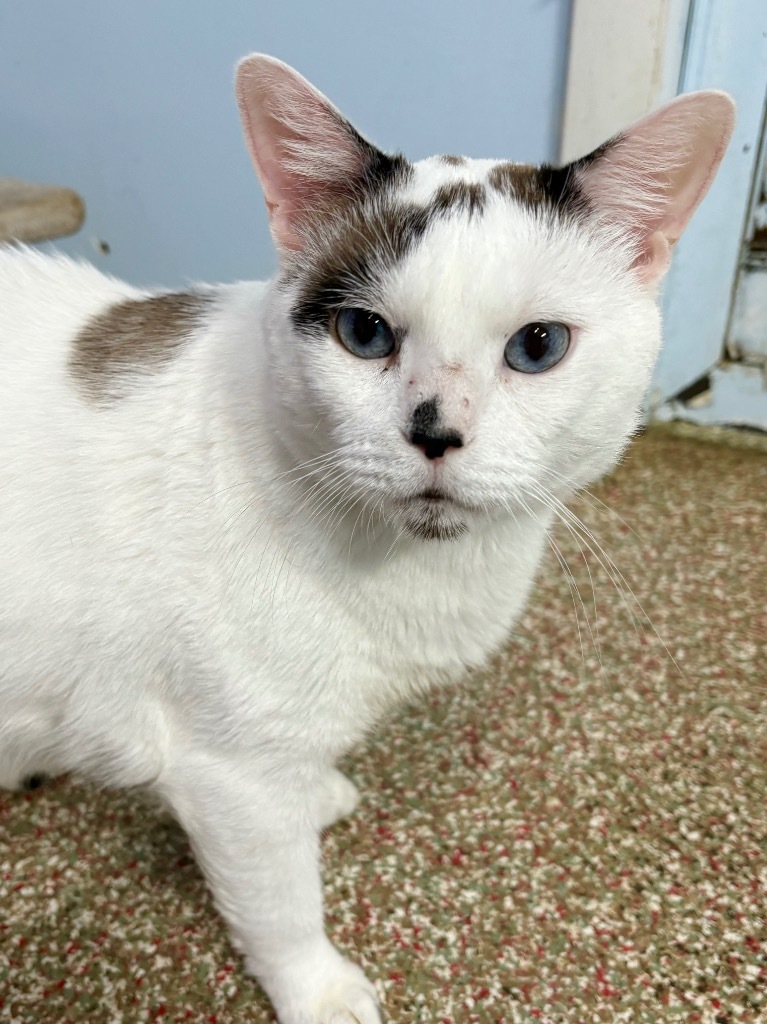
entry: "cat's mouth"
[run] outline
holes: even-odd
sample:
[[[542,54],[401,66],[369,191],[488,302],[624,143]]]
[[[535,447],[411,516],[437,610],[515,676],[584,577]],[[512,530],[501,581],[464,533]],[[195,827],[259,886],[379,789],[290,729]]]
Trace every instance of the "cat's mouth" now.
[[[453,509],[468,512],[477,511],[473,506],[438,487],[429,487],[403,500],[407,504],[414,504],[423,503],[436,508],[441,507],[447,510]]]
[[[414,496],[414,500],[421,500],[429,502],[445,502],[451,500],[448,494],[437,488],[429,488],[415,495]]]

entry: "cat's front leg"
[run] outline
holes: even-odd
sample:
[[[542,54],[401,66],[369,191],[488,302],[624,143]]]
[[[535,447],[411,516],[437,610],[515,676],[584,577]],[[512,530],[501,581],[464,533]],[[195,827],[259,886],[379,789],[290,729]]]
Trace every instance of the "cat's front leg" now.
[[[353,782],[337,769],[333,767],[326,770],[320,778],[316,799],[316,824],[321,829],[325,829],[351,814],[359,804],[360,794]]]
[[[381,1024],[376,992],[360,969],[341,956],[324,934],[319,855],[317,792],[322,792],[321,773],[301,766],[266,771],[248,761],[199,753],[185,755],[169,764],[154,786],[188,833],[212,891],[217,907],[229,924],[234,944],[244,956],[247,968],[258,978],[273,1003],[281,1024]]]

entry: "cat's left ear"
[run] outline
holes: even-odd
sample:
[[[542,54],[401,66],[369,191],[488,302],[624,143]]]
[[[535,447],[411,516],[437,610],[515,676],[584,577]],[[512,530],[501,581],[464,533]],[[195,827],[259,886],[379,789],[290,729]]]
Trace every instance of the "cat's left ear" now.
[[[638,122],[589,156],[570,165],[568,169],[579,191],[597,215],[628,230],[632,243],[636,245],[635,268],[650,287],[658,282],[668,267],[671,251],[712,182],[734,128],[735,105],[726,93],[711,90],[682,95]]]
[[[388,156],[366,141],[328,100],[296,71],[277,59],[261,54],[253,54],[239,62],[236,75],[236,92],[248,149],[265,194],[272,233],[278,248],[283,254],[302,249],[307,227],[317,212],[391,170],[402,158]]]

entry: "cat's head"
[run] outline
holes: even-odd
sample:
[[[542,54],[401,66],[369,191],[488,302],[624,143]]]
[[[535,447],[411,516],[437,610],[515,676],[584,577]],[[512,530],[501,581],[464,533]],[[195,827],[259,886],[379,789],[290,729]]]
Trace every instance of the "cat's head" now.
[[[256,54],[238,66],[237,90],[248,146],[264,190],[282,270],[269,314],[278,403],[285,409],[284,439],[296,458],[325,475],[327,500],[364,506],[420,538],[453,538],[484,518],[527,507],[550,494],[564,496],[612,467],[636,426],[661,340],[655,294],[675,243],[712,180],[733,127],[733,103],[721,92],[703,92],[680,97],[583,158],[561,169],[443,155],[415,163],[377,150],[314,88],[287,65]]]

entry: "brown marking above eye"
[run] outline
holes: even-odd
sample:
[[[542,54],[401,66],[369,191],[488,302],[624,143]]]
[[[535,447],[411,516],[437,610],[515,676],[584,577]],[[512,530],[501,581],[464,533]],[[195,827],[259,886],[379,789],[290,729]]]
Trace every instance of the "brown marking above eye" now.
[[[87,321],[74,340],[68,363],[69,375],[81,393],[91,401],[102,403],[120,398],[128,392],[131,384],[150,374],[161,372],[168,366],[198,325],[212,297],[203,293],[177,292],[119,302]]]
[[[450,166],[460,166],[464,165],[468,162],[465,157],[454,155],[446,155],[441,155],[439,159],[444,163]]]
[[[309,236],[307,246],[295,266],[288,268],[284,276],[286,280],[299,282],[298,298],[291,311],[291,318],[295,329],[304,334],[325,333],[331,319],[351,294],[369,294],[386,271],[405,257],[419,241],[427,229],[430,213],[429,208],[398,200],[392,192],[384,191],[378,195],[364,196],[330,211],[325,221],[316,225]]]
[[[454,213],[477,217],[485,208],[492,194],[498,194],[522,206],[568,216],[586,209],[571,165],[561,169],[504,162],[492,166],[484,183],[459,179],[443,183],[423,205],[407,199],[406,187],[413,176],[413,166],[402,157],[379,154],[352,191],[332,193],[315,202],[305,224],[303,246],[282,269],[281,285],[295,287],[295,297],[290,314],[294,328],[303,335],[316,337],[327,333],[329,323],[343,304],[358,305],[377,301],[385,274],[421,243],[432,222]],[[457,167],[466,162],[463,157],[438,157],[449,166]]]

